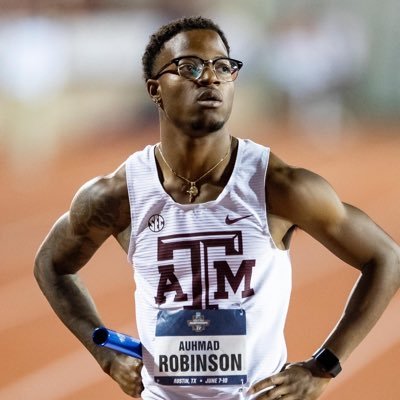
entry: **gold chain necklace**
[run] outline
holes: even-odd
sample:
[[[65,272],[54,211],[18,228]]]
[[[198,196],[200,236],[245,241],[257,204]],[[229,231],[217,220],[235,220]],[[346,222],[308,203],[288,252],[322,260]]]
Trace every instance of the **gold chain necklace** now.
[[[209,174],[214,170],[227,158],[230,153],[232,140],[231,136],[229,147],[225,155],[213,166],[202,175],[198,178],[196,180],[192,181],[180,175],[169,165],[164,156],[162,151],[161,144],[158,144],[157,147],[162,158],[164,162],[171,172],[177,177],[181,179],[190,185],[189,189],[185,192],[189,194],[189,202],[192,203],[199,193],[199,189],[196,185],[197,183]]]

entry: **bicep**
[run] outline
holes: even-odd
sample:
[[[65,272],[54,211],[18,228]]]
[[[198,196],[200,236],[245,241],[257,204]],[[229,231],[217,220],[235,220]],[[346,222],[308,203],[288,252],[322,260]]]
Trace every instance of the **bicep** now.
[[[297,212],[301,216],[299,226],[330,250],[334,254],[347,263],[361,270],[367,264],[378,260],[391,246],[391,239],[369,216],[359,209],[351,205],[342,202],[331,186],[322,178],[314,176],[310,185],[307,189],[308,194],[299,195],[302,211]]]
[[[75,196],[71,204],[70,210],[61,217],[54,225],[41,247],[39,254],[39,259],[46,261],[46,265],[52,267],[56,273],[65,274],[74,273],[84,266],[96,251],[109,236],[115,232],[115,224],[117,211],[112,207],[113,203],[112,199],[103,186],[101,181],[93,181],[93,183],[83,186]]]
[[[42,244],[38,254],[38,258],[44,260],[46,265],[51,267],[56,273],[63,274],[75,273],[84,266],[109,235],[105,233],[101,234],[86,228],[83,232],[79,232],[80,223],[75,222],[71,223],[71,211],[63,215],[55,224]]]
[[[35,273],[46,273],[50,270],[57,274],[73,274],[83,267],[108,237],[115,236],[126,228],[130,222],[130,211],[124,169],[120,167],[115,173],[93,179],[82,186],[73,198],[70,209],[55,224],[39,249],[35,262]]]
[[[367,264],[378,261],[387,252],[391,250],[393,242],[389,236],[362,211],[348,204],[344,204],[344,216],[330,226],[324,227],[314,232],[314,236],[336,255],[349,264],[361,270]]]
[[[330,184],[320,176],[310,171],[304,169],[291,167],[281,163],[271,172],[269,188],[272,193],[269,197],[269,205],[273,212],[289,221],[292,225],[300,228],[324,245],[327,249],[347,263],[359,269],[372,262],[376,262],[384,259],[386,255],[398,250],[392,239],[362,211],[352,206],[342,202],[337,194]]]

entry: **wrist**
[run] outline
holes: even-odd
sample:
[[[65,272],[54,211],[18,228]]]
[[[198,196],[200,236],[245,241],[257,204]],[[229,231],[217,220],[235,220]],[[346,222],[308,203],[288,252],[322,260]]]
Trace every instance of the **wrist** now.
[[[104,372],[109,375],[110,373],[111,367],[114,360],[117,354],[113,351],[103,347],[96,347],[91,353],[103,371]]]
[[[308,370],[313,377],[327,379],[329,380],[332,379],[332,376],[323,371],[317,363],[317,362],[313,357],[301,362],[296,362],[290,363],[286,365],[285,369],[288,369],[294,367],[300,367],[305,369]]]
[[[328,377],[332,378],[336,377],[340,373],[342,369],[339,358],[329,349],[324,347],[315,352],[312,356],[312,358],[315,362],[316,367],[324,374]]]

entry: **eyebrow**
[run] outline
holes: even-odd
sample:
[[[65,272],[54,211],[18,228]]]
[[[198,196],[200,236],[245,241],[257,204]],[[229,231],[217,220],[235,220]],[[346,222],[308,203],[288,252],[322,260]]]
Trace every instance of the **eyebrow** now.
[[[199,56],[199,55],[190,54],[188,55],[183,55],[176,57],[173,58],[173,59],[186,57],[190,58],[191,57],[199,58],[206,61],[210,60],[214,60],[220,58],[230,58],[230,56],[228,55],[222,55],[214,57],[210,59],[205,59]]]

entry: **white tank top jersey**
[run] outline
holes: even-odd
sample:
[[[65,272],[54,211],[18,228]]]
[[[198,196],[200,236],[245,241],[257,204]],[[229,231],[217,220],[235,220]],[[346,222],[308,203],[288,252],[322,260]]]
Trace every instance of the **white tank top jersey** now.
[[[144,389],[142,396],[143,400],[178,399],[245,399],[248,388],[256,382],[280,371],[287,359],[284,329],[291,289],[291,268],[289,252],[277,248],[272,239],[267,222],[265,187],[270,150],[249,140],[238,139],[238,150],[234,168],[227,184],[216,200],[200,204],[177,204],[165,191],[159,180],[155,157],[155,144],[129,157],[126,163],[126,172],[131,214],[132,229],[128,254],[129,261],[133,264],[136,287],[135,298],[138,333],[143,346],[144,366],[142,370]]]

